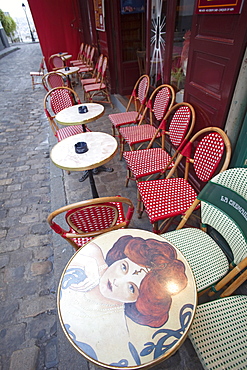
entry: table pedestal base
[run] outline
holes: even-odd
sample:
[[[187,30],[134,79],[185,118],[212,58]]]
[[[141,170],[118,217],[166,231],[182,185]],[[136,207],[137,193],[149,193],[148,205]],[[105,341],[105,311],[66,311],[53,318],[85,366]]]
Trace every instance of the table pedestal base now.
[[[100,172],[112,172],[115,170],[112,168],[106,167],[103,165],[104,166],[100,166],[92,170],[93,175],[94,174],[98,174]],[[84,171],[83,175],[82,176],[79,180],[81,182],[85,181],[88,177],[89,176],[88,172],[90,171]]]

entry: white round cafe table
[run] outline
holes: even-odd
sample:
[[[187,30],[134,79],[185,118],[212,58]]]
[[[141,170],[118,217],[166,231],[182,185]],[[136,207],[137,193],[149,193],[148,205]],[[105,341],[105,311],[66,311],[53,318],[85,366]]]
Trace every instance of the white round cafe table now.
[[[79,67],[70,67],[72,66],[68,67],[70,69],[68,70],[67,70],[64,68],[59,69],[55,72],[60,72],[67,76],[68,76],[79,71]]]
[[[95,184],[92,172],[91,170],[95,168],[103,165],[113,158],[117,151],[118,145],[116,139],[110,135],[102,132],[87,132],[75,135],[66,138],[57,143],[51,150],[50,157],[53,163],[59,168],[70,171],[89,171],[89,175],[91,188],[93,197],[98,197],[98,193]],[[75,151],[75,144],[79,142],[86,142],[88,148],[87,152],[78,155]]]
[[[88,360],[97,365],[109,369],[136,369],[152,367],[163,361],[175,353],[185,340],[193,320],[197,303],[197,294],[195,280],[190,267],[187,261],[178,249],[164,238],[159,235],[144,230],[127,228],[113,231],[103,234],[93,239],[74,254],[63,271],[58,288],[57,304],[60,323],[67,338],[76,350]],[[158,324],[148,324],[155,316],[153,299],[154,296],[167,314],[166,318]],[[138,289],[137,302],[126,303],[125,289],[132,291]],[[157,274],[164,276],[159,288],[155,292],[152,279]],[[136,308],[141,296],[143,313],[147,318],[145,323],[141,322],[142,314]],[[159,265],[160,257],[163,253],[166,257],[165,263]],[[129,242],[129,247],[128,258],[124,253]],[[147,253],[136,252],[142,248],[146,248]],[[113,246],[118,250],[111,255]],[[125,279],[125,285],[121,285],[121,279]],[[138,249],[132,253],[134,244]],[[149,257],[157,255],[157,260]],[[152,261],[148,268],[147,260]],[[134,257],[137,265],[133,264]],[[108,295],[109,300],[103,299]],[[156,314],[159,320],[160,315]]]
[[[97,119],[101,117],[104,113],[104,106],[100,104],[96,103],[82,103],[84,104],[75,105],[71,106],[60,111],[55,117],[56,121],[62,125],[80,125],[80,124],[84,126],[84,125]],[[79,113],[79,107],[82,106],[86,106],[88,110],[88,112],[84,113]]]

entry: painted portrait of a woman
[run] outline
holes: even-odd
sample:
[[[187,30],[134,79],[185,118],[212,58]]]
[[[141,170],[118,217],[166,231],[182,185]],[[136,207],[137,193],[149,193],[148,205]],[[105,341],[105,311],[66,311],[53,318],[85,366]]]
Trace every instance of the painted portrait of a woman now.
[[[173,298],[184,290],[187,285],[187,278],[183,262],[177,258],[176,250],[170,243],[152,238],[146,239],[125,234],[117,239],[105,255],[97,244],[97,240],[86,245],[80,252],[80,258],[72,262],[63,277],[61,288],[60,309],[64,325],[73,342],[91,357],[108,364],[116,363],[123,359],[130,365],[133,359],[130,352],[130,343],[138,342],[138,332],[141,327],[140,334],[146,341],[155,328],[161,328],[168,320]],[[120,347],[116,343],[121,343]]]

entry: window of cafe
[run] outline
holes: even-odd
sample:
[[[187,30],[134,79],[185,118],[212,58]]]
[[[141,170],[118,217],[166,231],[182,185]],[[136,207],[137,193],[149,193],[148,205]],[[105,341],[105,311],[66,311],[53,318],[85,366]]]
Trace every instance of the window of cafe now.
[[[169,36],[173,33],[173,41],[171,63],[171,84],[175,87],[177,91],[183,89],[185,81],[189,47],[191,26],[195,0],[177,0],[176,5],[172,11],[172,15],[168,7],[171,6],[168,0],[151,0],[151,10],[150,51],[150,75],[152,79],[152,85],[156,86],[164,82],[164,72],[165,54],[167,51],[167,41],[171,39]],[[173,17],[174,30],[167,27],[168,20],[167,17],[168,14]]]

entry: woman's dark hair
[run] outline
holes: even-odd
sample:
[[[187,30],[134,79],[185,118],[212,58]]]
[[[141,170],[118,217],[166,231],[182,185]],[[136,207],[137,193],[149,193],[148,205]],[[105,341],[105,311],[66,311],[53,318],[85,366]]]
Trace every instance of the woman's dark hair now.
[[[176,251],[173,246],[166,242],[159,241],[155,239],[145,239],[138,237],[134,237],[127,235],[118,239],[106,255],[106,262],[109,266],[118,260],[127,258],[146,269],[146,275],[141,282],[137,301],[132,303],[125,303],[125,314],[138,324],[145,325],[152,327],[160,327],[168,320],[170,307],[172,300],[171,296],[176,294],[183,290],[187,284],[187,278],[185,274],[185,267],[182,261],[178,260]]]

